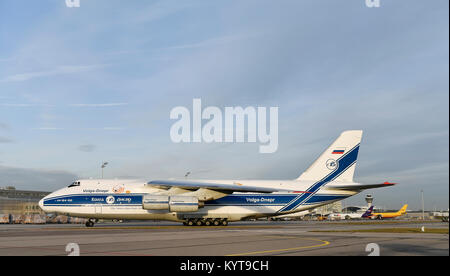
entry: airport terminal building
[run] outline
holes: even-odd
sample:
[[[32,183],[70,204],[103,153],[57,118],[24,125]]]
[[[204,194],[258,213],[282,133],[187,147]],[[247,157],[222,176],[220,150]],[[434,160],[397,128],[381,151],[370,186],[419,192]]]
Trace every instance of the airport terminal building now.
[[[48,192],[34,191],[16,190],[15,187],[6,187],[4,188],[0,188],[0,223],[46,223],[46,216],[39,206],[38,203],[42,198],[49,194]]]
[[[62,215],[47,215],[38,205],[39,201],[50,193],[49,192],[35,191],[18,190],[14,187],[7,187],[3,188],[0,188],[0,224],[7,224],[11,223],[16,224],[33,224],[56,223],[85,223],[86,219],[69,217]]]
[[[0,214],[30,215],[35,214],[44,214],[44,213],[39,206],[38,203],[41,199],[49,194],[49,192],[33,191],[17,190],[13,187],[7,187],[5,188],[0,188]]]

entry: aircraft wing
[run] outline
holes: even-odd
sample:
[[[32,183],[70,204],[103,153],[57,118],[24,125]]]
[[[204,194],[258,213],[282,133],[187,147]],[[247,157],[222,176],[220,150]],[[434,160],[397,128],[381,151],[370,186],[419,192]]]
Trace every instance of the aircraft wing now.
[[[154,180],[147,183],[147,185],[165,189],[174,188],[181,188],[187,190],[195,190],[203,188],[204,189],[212,190],[231,193],[234,192],[245,192],[266,193],[270,193],[282,191],[286,191],[288,190],[263,187],[246,186],[238,184],[225,184],[211,183],[196,181],[169,180]]]
[[[331,183],[326,185],[327,188],[341,190],[345,190],[356,191],[368,189],[386,187],[394,185],[398,183],[383,182],[385,183],[372,184],[348,183],[341,184],[335,183]]]

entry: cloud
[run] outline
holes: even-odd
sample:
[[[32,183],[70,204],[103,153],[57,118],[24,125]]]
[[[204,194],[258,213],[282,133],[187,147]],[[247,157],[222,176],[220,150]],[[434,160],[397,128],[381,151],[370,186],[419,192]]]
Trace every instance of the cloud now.
[[[0,129],[9,130],[10,128],[11,127],[7,124],[5,123],[1,123],[0,121]]]
[[[64,130],[64,128],[50,127],[42,127],[38,128],[33,128],[30,130],[36,130],[51,131]]]
[[[5,137],[0,137],[0,143],[13,143],[13,140]]]
[[[54,107],[54,105],[42,104],[38,104],[20,103],[2,103],[0,106],[5,107],[16,107],[20,108],[33,107]]]
[[[183,1],[175,1],[166,0],[162,1],[158,1],[149,5],[138,12],[134,12],[133,20],[139,24],[148,23],[152,21],[157,21],[172,15],[194,5]]]
[[[109,127],[91,128],[69,128],[51,127],[40,127],[38,128],[31,128],[31,130],[51,131],[67,130],[70,131],[94,131],[98,130],[111,131],[119,131],[127,129],[123,127]]]
[[[21,82],[30,80],[36,78],[47,77],[51,76],[68,74],[72,74],[90,71],[107,66],[105,65],[71,65],[69,66],[59,66],[54,69],[50,70],[39,71],[23,73],[8,76],[0,80],[0,82]]]
[[[0,183],[0,187],[9,186],[13,186],[18,189],[22,189],[44,191],[53,191],[68,185],[70,183],[78,178],[78,176],[72,173],[65,171],[51,170],[47,170],[23,168],[17,168],[2,166],[0,166],[0,176],[1,174]]]
[[[91,144],[87,144],[83,145],[81,145],[78,147],[78,151],[79,150],[83,152],[93,152],[96,148],[96,146]]]
[[[118,131],[126,129],[122,127],[105,127],[101,129],[111,131]]]
[[[1,103],[0,106],[5,107],[16,107],[20,108],[33,107],[58,107],[58,105],[46,104],[41,104],[21,103]],[[76,107],[90,107],[94,108],[99,107],[112,107],[125,106],[129,104],[127,103],[98,103],[96,104],[70,104],[67,106]],[[60,107],[64,106],[65,105],[60,105]]]
[[[184,44],[173,46],[168,47],[163,49],[190,49],[194,48],[211,47],[218,46],[224,44],[235,42],[239,42],[245,39],[253,38],[258,37],[257,33],[253,33],[251,34],[245,34],[247,35],[242,34],[226,35],[218,37],[216,37],[208,39],[195,43],[188,44]]]
[[[5,62],[13,60],[15,58],[10,57],[8,58],[0,58],[0,62]]]
[[[72,104],[69,106],[78,107],[108,107],[125,106],[129,104],[127,103],[103,103],[99,104]]]

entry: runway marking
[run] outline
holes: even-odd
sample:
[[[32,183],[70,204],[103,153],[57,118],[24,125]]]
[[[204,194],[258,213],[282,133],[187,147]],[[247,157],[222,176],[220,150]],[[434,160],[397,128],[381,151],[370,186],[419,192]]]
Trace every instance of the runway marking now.
[[[321,242],[321,244],[309,246],[296,247],[292,248],[280,249],[269,250],[261,251],[248,252],[244,253],[239,253],[227,255],[225,256],[238,256],[253,255],[270,253],[281,252],[292,251],[296,250],[313,248],[326,246],[330,244],[330,243],[331,242],[322,240],[310,238],[290,237],[282,237],[285,238],[299,239],[306,240],[310,240],[317,241]],[[281,236],[275,236],[279,238]]]
[[[233,230],[225,230],[225,232],[244,232],[257,233],[261,233],[280,234],[291,234],[306,233],[311,231],[303,230],[292,230],[288,229],[284,230],[283,229],[277,230],[245,230],[247,229],[239,230],[240,229],[236,230],[231,229]]]

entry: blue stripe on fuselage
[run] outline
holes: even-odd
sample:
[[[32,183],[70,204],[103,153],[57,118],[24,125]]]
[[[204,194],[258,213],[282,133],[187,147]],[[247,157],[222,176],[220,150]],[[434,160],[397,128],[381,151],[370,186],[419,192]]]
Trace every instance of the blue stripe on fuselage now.
[[[205,206],[229,206],[236,205],[234,206],[260,205],[269,206],[273,205],[278,206],[284,206],[294,198],[297,196],[291,194],[285,195],[277,194],[279,195],[269,195],[253,194],[251,195],[231,195],[215,200],[205,202]]]
[[[351,150],[346,154],[337,160],[338,164],[338,168],[334,171],[329,174],[321,180],[317,182],[309,188],[307,190],[308,193],[303,194],[299,196],[292,202],[280,209],[278,212],[283,212],[292,210],[296,208],[300,205],[305,202],[317,192],[321,187],[334,179],[340,175],[344,172],[354,163],[355,163],[358,155],[359,147],[359,143]]]
[[[95,204],[107,206],[138,206],[142,205],[142,195],[137,194],[133,195],[101,194],[103,195],[74,195],[60,196],[56,198],[45,199],[44,206],[55,206],[78,207]],[[205,206],[275,206],[284,206],[297,197],[297,195],[291,194],[275,194],[271,195],[267,194],[233,194],[219,199],[205,202]],[[338,195],[328,195],[320,194],[309,198],[307,202],[309,204],[345,198],[348,196]],[[113,203],[107,203],[106,198],[111,196],[115,198]]]
[[[304,204],[315,204],[323,202],[340,200],[344,199],[348,197],[348,195],[328,195],[316,194],[308,199]]]
[[[142,195],[128,195],[108,194],[94,195],[90,194],[88,195],[76,195],[58,196],[60,197],[45,199],[43,205],[46,206],[65,206],[101,204],[108,205],[142,205]],[[114,197],[114,203],[108,203],[106,199],[109,197]]]

